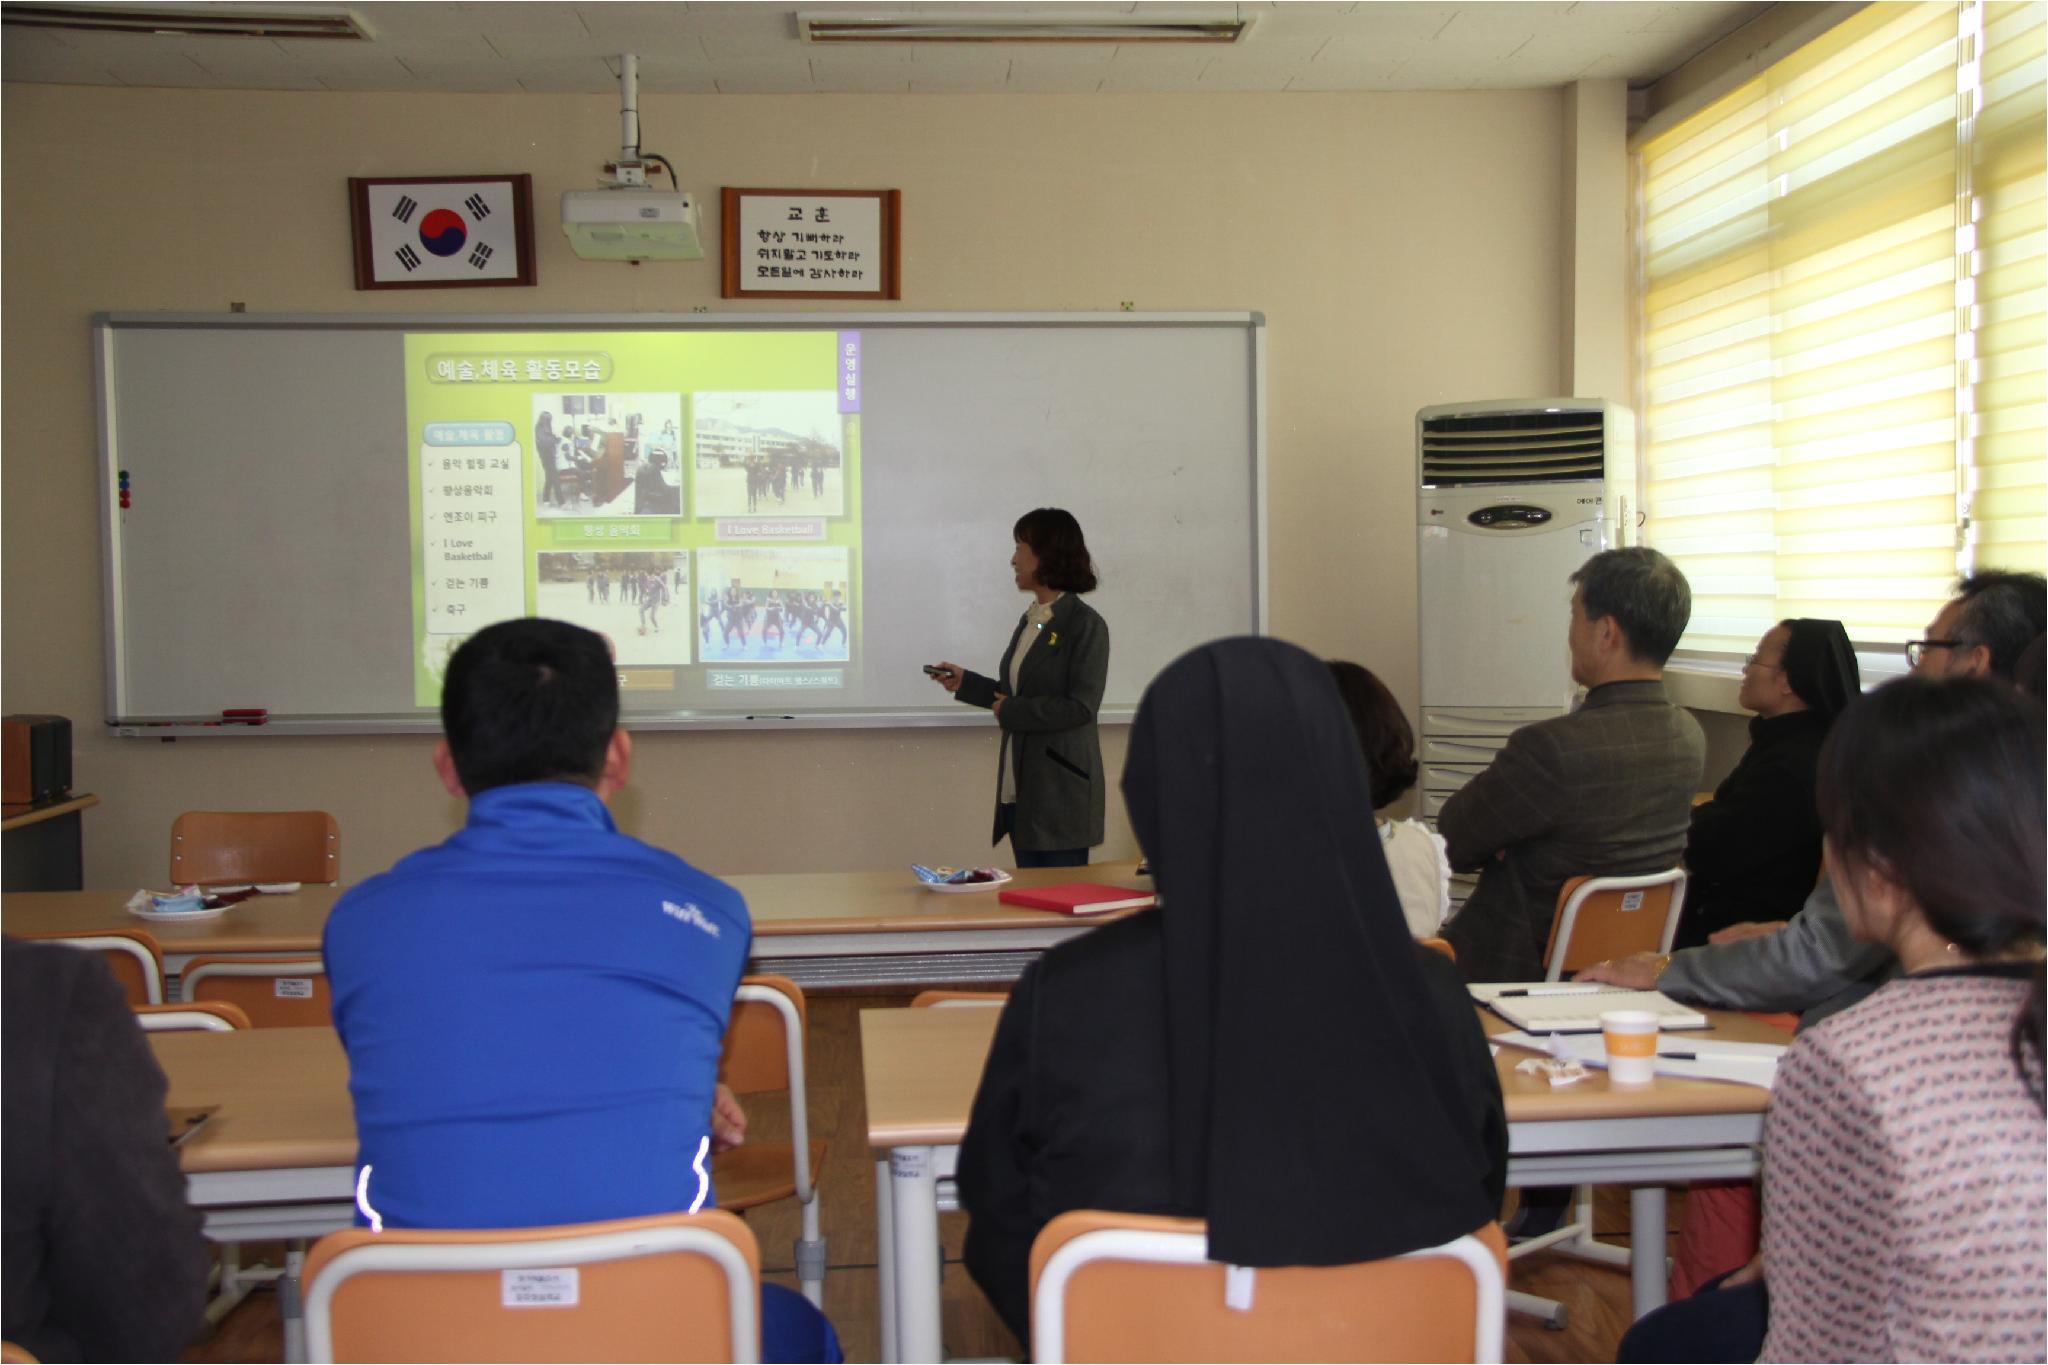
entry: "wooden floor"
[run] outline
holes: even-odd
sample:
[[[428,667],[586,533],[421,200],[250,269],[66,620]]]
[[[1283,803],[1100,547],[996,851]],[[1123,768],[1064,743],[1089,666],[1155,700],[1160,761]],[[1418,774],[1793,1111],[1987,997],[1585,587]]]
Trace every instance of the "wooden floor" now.
[[[879,1360],[873,1159],[865,1146],[866,1126],[858,1041],[858,1010],[907,1004],[907,995],[813,996],[809,1005],[812,1135],[831,1144],[820,1179],[821,1219],[828,1246],[826,1309],[840,1335],[848,1362]],[[1626,1271],[1584,1264],[1560,1256],[1540,1255],[1516,1264],[1510,1286],[1560,1300],[1570,1310],[1567,1328],[1556,1333],[1519,1314],[1510,1317],[1508,1359],[1533,1362],[1610,1361],[1629,1320],[1630,1286]],[[941,1216],[945,1258],[943,1338],[949,1357],[1022,1359],[1021,1347],[996,1317],[959,1262],[965,1215]],[[259,1290],[227,1317],[213,1334],[185,1354],[187,1362],[281,1362],[282,1338],[274,1293]],[[760,1243],[765,1279],[794,1287],[793,1250],[799,1224],[792,1204],[749,1211],[747,1217]],[[1602,1189],[1595,1216],[1601,1239],[1626,1245],[1629,1213],[1625,1189]],[[751,1136],[765,1140],[787,1135],[787,1104],[765,1097],[748,1103]],[[1671,1226],[1682,1225],[1682,1195],[1673,1193]]]

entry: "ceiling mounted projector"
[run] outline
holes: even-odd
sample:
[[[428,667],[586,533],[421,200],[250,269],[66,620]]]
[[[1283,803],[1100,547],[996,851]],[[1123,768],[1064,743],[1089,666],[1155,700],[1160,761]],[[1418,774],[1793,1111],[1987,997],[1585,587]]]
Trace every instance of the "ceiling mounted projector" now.
[[[637,108],[637,57],[627,54],[620,57],[622,148],[618,159],[604,166],[610,182],[606,188],[564,192],[561,197],[561,225],[575,253],[583,259],[621,261],[666,260],[701,260],[705,255],[698,228],[697,207],[691,196],[679,189],[673,167],[661,155],[640,153]],[[659,191],[647,186],[648,166],[658,165],[668,176],[672,190]]]
[[[561,225],[575,253],[586,260],[698,260],[704,257],[695,202],[687,193],[658,191],[651,188],[615,188],[564,192],[561,198]]]

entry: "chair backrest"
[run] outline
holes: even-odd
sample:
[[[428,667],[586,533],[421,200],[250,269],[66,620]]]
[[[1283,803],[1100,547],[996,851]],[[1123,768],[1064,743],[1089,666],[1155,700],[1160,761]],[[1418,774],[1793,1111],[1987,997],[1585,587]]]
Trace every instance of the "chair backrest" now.
[[[1682,909],[1687,875],[1681,867],[1654,873],[1628,876],[1582,876],[1567,881],[1561,891],[1545,956],[1547,981],[1560,981],[1564,974],[1599,962],[1643,951],[1670,952]]]
[[[1208,1260],[1204,1221],[1086,1210],[1061,1214],[1040,1231],[1030,1261],[1034,1360],[1041,1361],[1500,1361],[1505,1321],[1505,1240],[1496,1223],[1439,1247],[1379,1261],[1327,1267],[1239,1268]]]
[[[721,1059],[719,1079],[740,1095],[788,1091],[795,1181],[799,1200],[810,1201],[814,1188],[808,1120],[806,1056],[807,1042],[807,1009],[802,989],[793,981],[778,975],[743,976],[738,988]]]
[[[1008,1002],[1009,992],[994,992],[933,989],[920,992],[911,1002],[911,1008],[954,1007],[1000,1007]]]
[[[137,1006],[135,1010],[139,1023],[145,1031],[230,1031],[252,1027],[249,1017],[240,1007],[225,1000]]]
[[[181,977],[185,999],[192,1002],[226,1002],[239,1008],[253,1027],[315,1027],[332,1025],[331,990],[322,959],[316,956],[264,959],[196,956],[188,960]]]
[[[17,936],[24,939],[56,943],[100,953],[123,988],[131,1006],[163,1004],[165,998],[163,958],[160,946],[153,936],[139,929],[111,929],[80,933],[28,933]]]
[[[170,875],[173,885],[275,882],[331,883],[338,882],[338,825],[331,815],[322,811],[241,812],[193,811],[180,815],[172,825]]]
[[[39,1358],[20,1345],[11,1341],[0,1340],[0,1365],[37,1365]]]
[[[353,1229],[324,1236],[309,1252],[302,1273],[307,1354],[309,1361],[759,1361],[759,1247],[743,1221],[729,1211],[713,1210],[560,1227],[462,1231]]]
[[[1447,940],[1440,937],[1430,937],[1417,940],[1419,945],[1444,956],[1454,963],[1457,959],[1455,947]]]

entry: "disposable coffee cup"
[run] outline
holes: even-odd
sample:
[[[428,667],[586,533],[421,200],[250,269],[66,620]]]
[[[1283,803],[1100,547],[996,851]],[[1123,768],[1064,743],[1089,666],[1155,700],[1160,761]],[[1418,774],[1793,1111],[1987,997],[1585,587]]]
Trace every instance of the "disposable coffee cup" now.
[[[1659,1028],[1658,1015],[1642,1010],[1615,1010],[1602,1013],[1600,1017],[1610,1082],[1622,1085],[1641,1085],[1650,1083],[1655,1075]]]

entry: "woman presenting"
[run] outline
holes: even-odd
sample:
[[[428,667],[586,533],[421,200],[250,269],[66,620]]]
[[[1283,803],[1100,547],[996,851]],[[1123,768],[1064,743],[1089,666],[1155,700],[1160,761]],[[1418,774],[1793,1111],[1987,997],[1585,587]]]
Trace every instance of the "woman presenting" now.
[[[1071,513],[1044,507],[1024,515],[1012,529],[1016,548],[1011,560],[1017,588],[1035,599],[1017,625],[994,680],[947,662],[926,670],[961,702],[991,708],[1003,732],[993,843],[1009,834],[1018,868],[1085,866],[1089,848],[1104,841],[1105,786],[1096,717],[1106,685],[1110,643],[1106,622],[1079,597],[1095,588],[1096,578],[1081,528]]]

